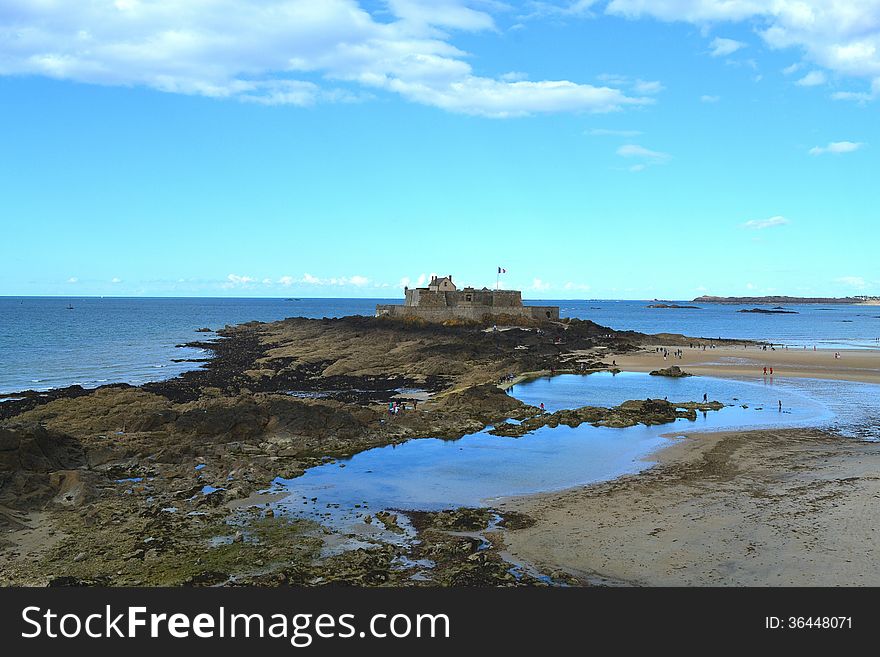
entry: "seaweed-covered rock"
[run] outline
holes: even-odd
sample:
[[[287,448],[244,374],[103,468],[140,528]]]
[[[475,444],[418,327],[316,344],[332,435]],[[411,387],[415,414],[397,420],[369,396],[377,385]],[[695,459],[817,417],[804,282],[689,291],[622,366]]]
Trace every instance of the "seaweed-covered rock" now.
[[[697,411],[719,410],[724,407],[719,401],[674,403],[664,400],[647,399],[626,401],[616,407],[610,408],[588,406],[575,409],[567,409],[531,417],[519,424],[504,422],[499,423],[489,432],[495,435],[513,437],[522,436],[544,426],[555,427],[561,424],[574,428],[584,423],[615,428],[624,428],[639,424],[652,425],[670,423],[679,418],[695,420]]]

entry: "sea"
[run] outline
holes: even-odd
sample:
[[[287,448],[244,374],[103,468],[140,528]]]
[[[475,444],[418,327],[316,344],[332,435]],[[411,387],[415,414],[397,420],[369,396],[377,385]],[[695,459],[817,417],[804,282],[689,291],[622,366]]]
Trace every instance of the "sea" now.
[[[120,382],[138,384],[170,378],[201,365],[189,360],[210,357],[209,351],[179,346],[187,342],[216,339],[216,334],[196,332],[199,328],[215,329],[250,321],[272,321],[296,316],[312,318],[374,315],[376,303],[396,303],[398,299],[334,298],[196,298],[0,297],[0,394],[78,385],[91,387]],[[838,305],[785,305],[794,314],[761,314],[736,312],[753,306],[695,304],[685,301],[663,301],[680,305],[698,305],[698,309],[649,308],[653,301],[611,300],[530,300],[526,305],[560,305],[562,316],[585,319],[619,330],[632,330],[647,333],[680,333],[695,337],[753,339],[788,345],[836,349],[880,349],[880,306]]]

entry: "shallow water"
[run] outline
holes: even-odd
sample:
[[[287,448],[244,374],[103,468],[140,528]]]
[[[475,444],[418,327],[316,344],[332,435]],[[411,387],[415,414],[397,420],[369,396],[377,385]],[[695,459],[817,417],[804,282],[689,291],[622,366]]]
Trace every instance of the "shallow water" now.
[[[611,407],[630,399],[665,398],[673,402],[700,401],[705,393],[709,398],[732,406],[707,417],[707,428],[718,429],[769,426],[827,426],[844,435],[880,439],[880,386],[874,384],[828,380],[776,377],[765,377],[745,379],[728,379],[700,376],[673,378],[630,372],[599,372],[589,375],[560,375],[540,378],[515,386],[513,395],[526,403],[536,406],[543,402],[548,412],[588,405]],[[761,408],[764,414],[746,412]],[[777,413],[782,400],[782,414]]]
[[[542,428],[518,439],[494,436],[484,431],[455,440],[421,439],[365,451],[343,461],[329,463],[309,469],[303,476],[290,480],[276,479],[275,486],[291,493],[280,504],[288,510],[348,531],[367,515],[383,509],[424,510],[490,505],[499,498],[557,490],[610,479],[649,468],[651,454],[683,433],[698,430],[816,426],[844,429],[864,429],[862,436],[876,438],[880,403],[880,385],[791,379],[756,382],[700,377],[673,379],[638,373],[598,373],[590,375],[562,375],[515,386],[515,396],[532,405],[543,401],[548,411],[587,405],[614,406],[627,399],[664,398],[677,402],[700,400],[705,391],[709,398],[731,404],[720,411],[701,413],[696,421],[681,419],[667,425],[612,428],[590,426]],[[856,407],[847,400],[863,400]]]

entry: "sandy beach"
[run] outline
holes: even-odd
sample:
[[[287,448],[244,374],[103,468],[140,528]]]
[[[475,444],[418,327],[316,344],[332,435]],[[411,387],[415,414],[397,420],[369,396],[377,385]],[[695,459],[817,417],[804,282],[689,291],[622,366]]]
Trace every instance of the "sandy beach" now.
[[[772,368],[775,376],[832,379],[880,383],[880,350],[847,350],[777,349],[764,351],[755,346],[727,346],[703,349],[677,345],[666,346],[670,354],[665,360],[662,352],[657,352],[653,349],[615,356],[616,366],[625,371],[645,372],[677,365],[689,373],[708,376],[733,376],[759,379],[763,378],[763,367]],[[682,359],[670,355],[677,349],[683,349]]]
[[[523,512],[539,520],[533,527],[510,532],[505,540],[510,554],[548,571],[564,570],[588,582],[611,584],[695,586],[719,585],[742,586],[855,586],[880,584],[876,528],[880,519],[880,444],[840,439],[811,429],[707,434],[683,441],[659,453],[659,465],[644,473],[608,483],[508,502],[503,508]]]
[[[880,555],[875,528],[880,524],[880,444],[837,437],[818,429],[788,429],[717,433],[693,433],[654,454],[656,466],[640,474],[600,484],[549,494],[508,500],[502,508],[522,512],[538,520],[536,525],[508,533],[505,540],[511,556],[549,571],[563,570],[590,583],[627,585],[834,586],[880,585]],[[880,382],[880,352],[846,351],[836,360],[833,352],[782,350],[764,352],[753,348],[684,349],[684,358],[664,360],[662,354],[645,352],[615,357],[623,370],[647,371],[675,364],[695,374],[760,378],[765,364],[780,375]]]

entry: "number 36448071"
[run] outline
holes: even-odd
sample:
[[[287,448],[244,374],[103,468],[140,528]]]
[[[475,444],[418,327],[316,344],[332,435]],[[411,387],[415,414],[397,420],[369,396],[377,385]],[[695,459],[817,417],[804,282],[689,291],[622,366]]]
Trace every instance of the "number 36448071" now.
[[[765,619],[765,627],[768,629],[852,629],[852,617],[844,616],[818,616],[814,617],[808,616],[804,617],[798,616],[785,617],[767,616]]]

